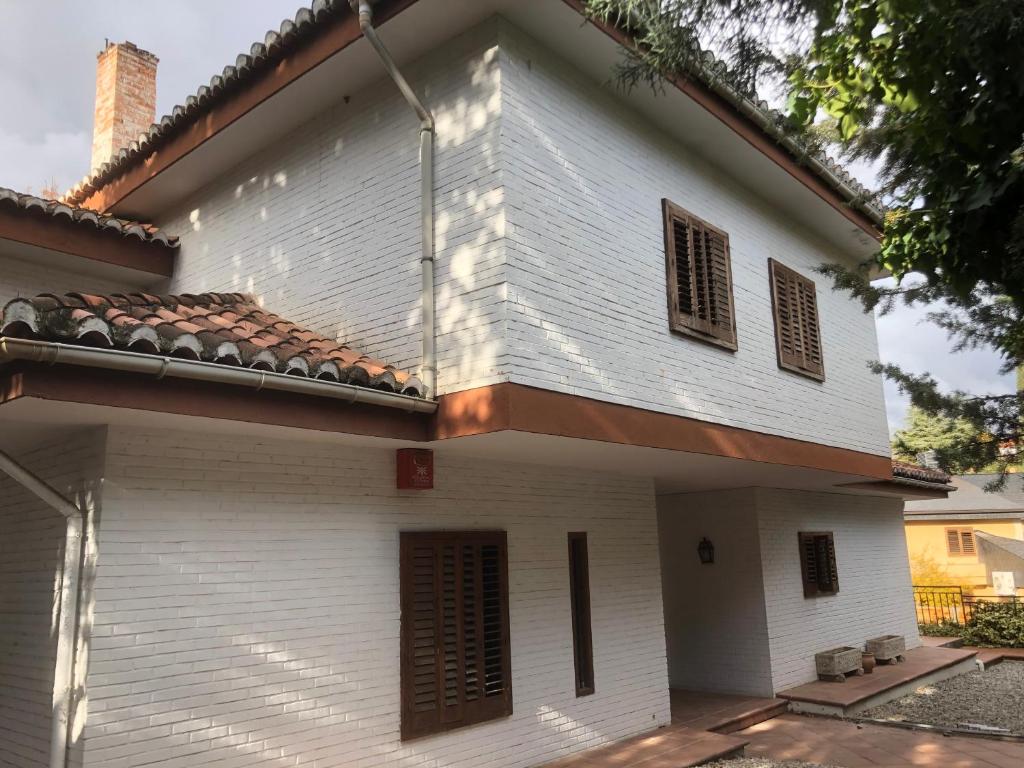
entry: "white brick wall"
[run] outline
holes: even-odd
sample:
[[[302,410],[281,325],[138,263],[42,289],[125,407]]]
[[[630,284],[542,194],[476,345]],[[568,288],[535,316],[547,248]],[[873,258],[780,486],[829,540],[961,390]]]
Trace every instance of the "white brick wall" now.
[[[158,223],[183,239],[172,289],[179,292],[238,291],[254,293],[270,309],[411,371],[420,364],[420,279],[418,121],[382,71],[380,83],[332,109],[228,173]],[[406,68],[411,83],[430,105],[436,120],[436,311],[441,392],[502,381],[505,287],[503,190],[499,169],[499,79],[496,26],[492,22],[472,31],[425,60]]]
[[[662,496],[657,499],[664,607],[670,685],[681,689],[768,696],[773,695],[756,507],[752,488],[724,492]],[[700,564],[696,546],[705,535],[715,545],[715,562],[711,565]]]
[[[862,646],[866,639],[884,634],[905,634],[909,648],[919,644],[902,518],[902,501],[893,499],[778,490],[758,489],[756,493],[774,688],[779,691],[815,679],[814,653],[839,645]],[[840,589],[837,595],[805,599],[803,594],[797,534],[801,531],[833,531]]]
[[[509,372],[512,381],[881,454],[890,452],[880,379],[867,371],[866,362],[877,357],[874,321],[854,302],[834,292],[816,275],[827,381],[823,384],[777,369],[767,263],[771,256],[809,276],[816,265],[839,256],[815,237],[626,108],[617,98],[508,25],[501,38],[502,146],[506,190],[509,275]],[[661,200],[665,196],[726,231],[730,235],[739,349],[735,354],[670,334],[668,327]]]
[[[65,537],[65,518],[4,474],[0,473],[0,652],[0,766],[15,768],[39,768],[49,763],[56,640]],[[16,459],[92,515],[98,504],[97,466],[103,450],[95,432],[75,433],[18,453]],[[93,551],[89,543],[85,565],[85,581],[88,588]],[[84,666],[75,675],[78,684],[84,682]],[[72,765],[78,764],[79,753],[72,749]],[[82,607],[87,618],[90,611],[87,604]],[[84,665],[87,658],[84,653],[78,659]]]
[[[454,391],[507,380],[881,454],[889,452],[881,385],[865,364],[878,355],[873,319],[818,279],[827,379],[824,385],[777,369],[766,263],[770,255],[803,272],[838,254],[619,104],[618,100],[539,47],[502,19],[494,19],[406,69],[438,119],[436,173],[439,390]],[[256,294],[268,308],[413,371],[419,366],[418,163],[415,119],[391,85],[382,80],[251,158],[157,222],[183,238],[174,291],[244,291]],[[669,333],[667,322],[660,199],[665,195],[730,232],[740,348],[734,355]]]
[[[1,256],[0,261],[0,311],[9,300],[21,297],[33,297],[42,293],[90,292],[105,293],[139,290],[119,282],[102,279],[88,274],[50,267],[31,260]]]
[[[277,442],[246,442],[209,435],[128,432],[112,428],[102,525],[85,743],[87,766],[333,766],[530,766],[564,753],[655,727],[669,720],[653,486],[645,480],[450,458],[437,453],[437,490],[417,493],[395,491],[392,451]],[[502,528],[508,531],[514,716],[501,720],[403,744],[399,739],[399,669],[398,532],[406,528]],[[575,698],[569,615],[566,535],[569,530],[589,531],[597,694]]]

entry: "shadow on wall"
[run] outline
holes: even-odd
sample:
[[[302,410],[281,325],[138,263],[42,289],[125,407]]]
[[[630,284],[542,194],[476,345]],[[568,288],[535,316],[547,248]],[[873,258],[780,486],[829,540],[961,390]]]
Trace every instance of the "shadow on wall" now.
[[[380,84],[338,105],[244,164],[224,180],[196,195],[178,218],[165,226],[182,236],[177,274],[168,287],[172,292],[235,291],[253,293],[269,310],[329,335],[359,351],[414,372],[420,366],[421,342],[419,177],[417,120],[382,72]],[[435,114],[436,310],[441,388],[498,374],[503,331],[505,203],[499,173],[499,117],[501,102],[494,24],[487,24],[462,36],[442,54],[432,55],[407,68],[413,84]]]

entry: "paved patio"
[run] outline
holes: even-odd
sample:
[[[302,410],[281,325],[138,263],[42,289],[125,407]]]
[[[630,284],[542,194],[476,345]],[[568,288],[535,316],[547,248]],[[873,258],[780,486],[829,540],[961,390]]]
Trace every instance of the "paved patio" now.
[[[545,764],[544,768],[685,768],[741,752],[746,740],[727,734],[777,715],[787,707],[787,702],[778,699],[671,690],[672,725],[626,740],[573,755],[553,763]]]
[[[820,717],[786,714],[758,724],[733,735],[748,741],[745,754],[839,766],[843,768],[1013,768],[1024,767],[1024,744],[983,738],[953,737],[892,727],[871,725]]]
[[[849,714],[872,703],[882,695],[918,681],[925,682],[937,675],[957,673],[976,657],[976,650],[921,646],[905,652],[905,662],[893,665],[880,665],[870,674],[849,677],[844,683],[816,681],[780,692],[778,697],[792,701],[795,705],[808,704],[828,708],[830,714]]]

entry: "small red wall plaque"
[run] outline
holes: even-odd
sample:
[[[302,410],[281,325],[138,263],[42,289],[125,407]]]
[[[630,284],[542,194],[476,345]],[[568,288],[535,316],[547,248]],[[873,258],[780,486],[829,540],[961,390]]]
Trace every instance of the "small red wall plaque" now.
[[[397,489],[425,490],[433,488],[433,451],[428,449],[397,449]]]

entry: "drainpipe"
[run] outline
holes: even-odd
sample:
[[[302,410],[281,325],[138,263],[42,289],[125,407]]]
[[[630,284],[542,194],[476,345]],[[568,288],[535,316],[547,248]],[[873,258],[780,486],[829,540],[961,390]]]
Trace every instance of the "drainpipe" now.
[[[0,470],[66,518],[66,528],[59,611],[57,643],[53,690],[53,711],[49,768],[64,768],[66,762],[68,735],[73,695],[75,652],[77,637],[77,621],[82,550],[83,514],[78,507],[6,453],[0,450]]]
[[[421,210],[422,344],[422,357],[420,378],[424,385],[426,397],[436,397],[437,364],[436,359],[434,268],[433,142],[435,131],[434,118],[422,103],[397,67],[389,52],[377,35],[372,20],[372,8],[369,0],[349,0],[353,11],[358,13],[359,25],[363,35],[374,48],[388,73],[420,121]]]

